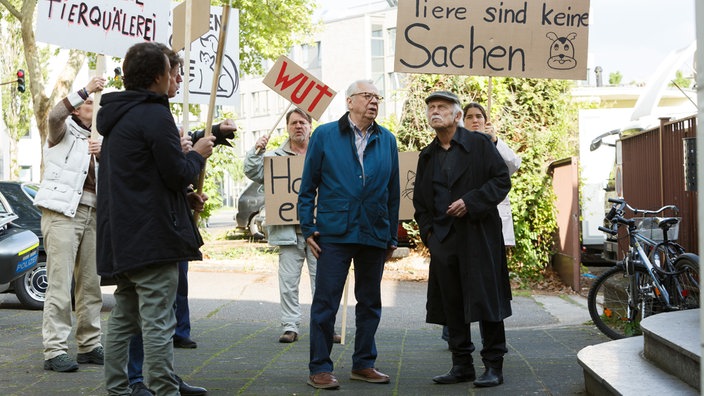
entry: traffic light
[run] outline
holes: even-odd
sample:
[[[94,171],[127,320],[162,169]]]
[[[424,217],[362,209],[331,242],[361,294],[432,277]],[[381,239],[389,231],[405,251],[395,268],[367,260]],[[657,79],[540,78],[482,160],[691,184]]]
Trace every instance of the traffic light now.
[[[25,92],[25,73],[23,69],[19,69],[17,72],[17,90],[22,93]]]

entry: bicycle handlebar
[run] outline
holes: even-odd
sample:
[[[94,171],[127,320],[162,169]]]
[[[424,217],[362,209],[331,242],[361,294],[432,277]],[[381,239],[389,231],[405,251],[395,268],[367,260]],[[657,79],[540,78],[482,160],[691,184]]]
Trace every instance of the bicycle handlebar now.
[[[607,215],[606,214],[606,219],[610,221],[615,215],[619,214],[623,214],[624,208],[628,208],[630,210],[635,214],[652,215],[659,214],[667,210],[672,210],[676,216],[679,212],[678,206],[674,205],[668,205],[664,206],[657,210],[647,210],[635,208],[631,206],[622,198],[608,198],[608,202],[613,204],[611,209]]]
[[[613,235],[617,235],[618,233],[618,231],[610,228],[602,227],[604,226],[600,226],[598,227],[599,231],[600,231]]]

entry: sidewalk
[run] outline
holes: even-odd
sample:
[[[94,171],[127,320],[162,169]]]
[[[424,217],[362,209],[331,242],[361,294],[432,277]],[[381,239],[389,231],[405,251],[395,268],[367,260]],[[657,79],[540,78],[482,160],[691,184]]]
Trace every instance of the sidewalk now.
[[[391,376],[391,384],[380,385],[349,380],[353,347],[354,304],[352,295],[347,312],[346,344],[333,347],[333,359],[340,384],[339,394],[408,395],[464,395],[468,394],[553,395],[584,394],[582,371],[576,360],[576,354],[582,347],[608,341],[595,327],[586,323],[589,319],[584,299],[579,296],[515,296],[513,303],[514,315],[506,321],[509,352],[504,363],[505,383],[497,388],[477,389],[470,383],[451,385],[435,385],[430,378],[448,371],[451,365],[450,354],[440,337],[441,327],[424,323],[426,283],[421,282],[383,281],[384,305],[381,324],[377,334],[378,368]],[[277,278],[275,273],[199,271],[196,264],[190,272],[192,335],[199,347],[193,350],[175,349],[175,364],[178,374],[191,384],[206,387],[211,395],[290,395],[327,393],[306,385],[308,354],[308,326],[304,323],[298,343],[280,345],[277,341],[280,334]],[[0,387],[3,395],[105,395],[101,366],[82,365],[77,373],[58,373],[42,370],[41,312],[22,310],[14,295],[0,295]],[[102,315],[104,329],[113,301],[110,287],[104,289],[104,309]],[[310,290],[305,277],[301,298],[306,318],[310,305]],[[480,345],[479,329],[473,326],[473,339]],[[475,352],[477,370],[481,373],[481,360]],[[75,355],[75,340],[70,339],[71,354]],[[338,324],[342,321],[342,308],[338,316]]]

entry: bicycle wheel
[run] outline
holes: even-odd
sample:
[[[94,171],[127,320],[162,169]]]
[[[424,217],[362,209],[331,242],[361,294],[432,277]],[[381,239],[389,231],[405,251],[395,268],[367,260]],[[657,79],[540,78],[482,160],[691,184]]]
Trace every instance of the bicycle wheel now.
[[[652,280],[644,267],[636,266],[632,279],[627,275],[623,264],[619,264],[606,271],[595,280],[588,294],[588,307],[591,318],[599,330],[612,339],[619,339],[641,334],[639,324],[642,319],[654,313],[659,305],[654,295],[650,292]],[[633,282],[635,287],[630,286]],[[635,294],[631,292],[635,289]]]
[[[677,276],[677,289],[670,292],[676,292],[679,297],[676,302],[679,309],[694,309],[699,308],[700,304],[699,295],[699,267],[698,256],[691,254],[686,254],[678,258],[674,265],[677,272],[681,272]]]

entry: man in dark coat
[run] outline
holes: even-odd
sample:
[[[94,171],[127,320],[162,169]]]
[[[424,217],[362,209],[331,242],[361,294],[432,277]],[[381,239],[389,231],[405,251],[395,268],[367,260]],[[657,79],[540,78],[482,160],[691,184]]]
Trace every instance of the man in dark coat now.
[[[511,294],[501,222],[497,207],[510,190],[510,177],[505,163],[494,145],[485,134],[468,132],[462,125],[461,103],[455,94],[447,91],[436,91],[426,98],[428,120],[437,136],[419,155],[413,199],[416,219],[422,240],[431,253],[426,322],[447,325],[449,329],[449,346],[452,353],[453,368],[447,373],[433,378],[436,383],[445,384],[473,381],[476,387],[497,386],[503,382],[502,365],[506,347],[503,319],[511,315]],[[475,349],[470,337],[470,322],[480,322],[483,345],[481,354],[485,367],[485,373],[476,380],[471,353]]]
[[[169,108],[167,94],[170,84],[170,67],[168,58],[155,43],[139,43],[129,49],[123,61],[125,91],[105,94],[100,102],[102,106],[97,116],[97,128],[104,137],[98,179],[99,190],[97,218],[97,267],[99,275],[113,277],[117,286],[114,293],[115,305],[109,318],[105,346],[105,380],[108,394],[129,394],[127,367],[129,341],[133,334],[143,333],[145,371],[150,387],[159,395],[179,395],[179,386],[173,371],[173,338],[176,321],[173,307],[176,296],[179,261],[202,259],[199,250],[202,242],[190,212],[185,189],[199,174],[212,151],[214,137],[200,139],[187,154],[182,152],[178,130]]]

